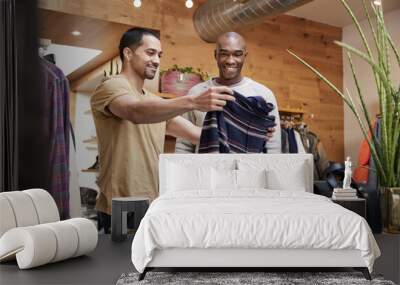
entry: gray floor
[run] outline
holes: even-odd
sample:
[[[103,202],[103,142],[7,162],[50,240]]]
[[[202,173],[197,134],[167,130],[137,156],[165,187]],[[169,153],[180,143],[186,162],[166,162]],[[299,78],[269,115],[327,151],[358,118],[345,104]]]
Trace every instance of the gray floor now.
[[[132,237],[123,242],[117,243],[111,241],[110,235],[99,235],[99,241],[96,250],[90,254],[72,259],[59,262],[28,270],[19,270],[16,262],[11,262],[0,264],[0,285],[17,284],[115,284],[122,273],[134,271],[130,256]]]
[[[383,275],[386,279],[391,280],[397,284],[400,284],[400,234],[395,235],[391,234],[381,233],[383,234],[376,234],[374,235],[377,242],[381,251],[381,257],[377,259],[374,265],[374,272],[377,272]]]
[[[121,274],[135,271],[130,258],[131,237],[126,241],[118,243],[111,241],[110,235],[99,235],[99,242],[96,250],[88,255],[28,270],[19,270],[17,266],[16,262],[11,262],[0,264],[0,285],[17,284],[115,284]],[[384,275],[385,279],[391,280],[399,284],[400,268],[399,262],[400,256],[400,235],[392,235],[383,234],[379,235],[374,235],[382,252],[382,257],[377,260],[375,265],[374,272]]]

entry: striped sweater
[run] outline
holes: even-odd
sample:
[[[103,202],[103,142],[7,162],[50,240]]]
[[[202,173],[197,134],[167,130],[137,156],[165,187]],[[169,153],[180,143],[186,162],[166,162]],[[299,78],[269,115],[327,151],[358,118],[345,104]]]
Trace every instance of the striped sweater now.
[[[275,126],[275,116],[268,114],[274,109],[274,105],[266,102],[261,96],[251,97],[246,97],[237,92],[234,92],[235,102],[228,101],[223,111],[212,111],[207,113],[204,122],[200,140],[199,153],[261,153],[265,149],[267,129]]]

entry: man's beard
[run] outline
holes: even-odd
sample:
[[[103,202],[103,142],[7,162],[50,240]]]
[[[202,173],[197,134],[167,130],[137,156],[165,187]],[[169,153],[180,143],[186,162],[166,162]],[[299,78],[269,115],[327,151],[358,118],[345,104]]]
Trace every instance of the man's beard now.
[[[154,71],[149,68],[146,68],[145,71],[145,79],[149,79],[150,80],[154,78],[157,72],[157,70]]]
[[[146,72],[145,75],[145,79],[151,80],[154,79],[156,73],[152,73]]]

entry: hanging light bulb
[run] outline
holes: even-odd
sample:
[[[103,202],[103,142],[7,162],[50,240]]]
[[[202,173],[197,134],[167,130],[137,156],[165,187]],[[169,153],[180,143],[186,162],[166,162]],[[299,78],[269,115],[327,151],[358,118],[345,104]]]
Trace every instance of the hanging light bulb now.
[[[134,7],[138,8],[141,7],[141,3],[142,5],[141,0],[134,0],[133,3]]]
[[[79,31],[77,30],[75,30],[70,33],[74,36],[79,36],[83,34]]]
[[[374,0],[373,3],[373,4],[377,6],[381,6],[382,5],[382,1],[380,0]]]
[[[191,8],[193,7],[193,1],[191,0],[186,0],[185,5],[186,7],[190,9]]]

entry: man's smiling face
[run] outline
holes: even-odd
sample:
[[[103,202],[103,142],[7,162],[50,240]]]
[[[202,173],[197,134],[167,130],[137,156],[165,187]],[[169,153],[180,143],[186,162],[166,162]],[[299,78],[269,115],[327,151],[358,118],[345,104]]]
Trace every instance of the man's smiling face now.
[[[246,55],[246,48],[243,39],[236,37],[220,37],[217,43],[217,47],[215,51],[215,56],[219,70],[219,74],[220,78],[227,80],[231,80],[239,78],[241,76],[241,72],[244,62]]]

